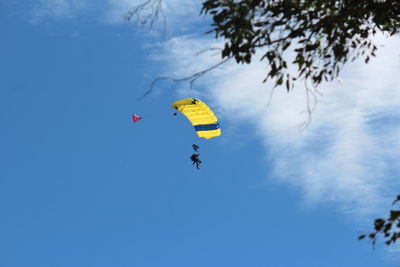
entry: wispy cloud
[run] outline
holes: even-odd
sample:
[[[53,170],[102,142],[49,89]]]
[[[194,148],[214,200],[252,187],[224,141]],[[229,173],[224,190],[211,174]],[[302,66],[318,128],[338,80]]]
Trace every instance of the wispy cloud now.
[[[192,30],[191,26],[201,21],[203,17],[200,16],[201,0],[164,0],[162,3],[162,8],[153,27],[156,31],[150,33],[154,34],[163,29],[165,25],[169,35],[185,32]],[[37,23],[49,18],[74,18],[81,11],[87,9],[92,9],[96,6],[90,0],[36,0],[32,10],[31,23]],[[107,0],[96,4],[103,6],[98,13],[98,19],[106,23],[117,24],[125,22],[126,15],[140,5],[149,2],[146,0]],[[148,5],[140,15],[145,16],[155,11],[155,5]]]
[[[267,106],[272,88],[270,84],[262,84],[266,67],[264,63],[256,62],[248,66],[226,65],[223,69],[212,72],[197,85],[202,89],[196,92],[183,90],[179,93],[189,96],[194,93],[207,98],[217,106],[222,116],[233,124],[252,123],[257,130],[257,135],[264,141],[266,160],[273,164],[274,171],[269,178],[293,185],[303,192],[305,203],[314,204],[325,202],[335,203],[339,209],[346,213],[369,216],[383,210],[381,206],[386,206],[397,193],[395,185],[399,185],[398,179],[399,171],[397,160],[400,156],[400,93],[398,86],[400,79],[398,72],[400,68],[398,48],[400,41],[395,38],[388,40],[381,38],[377,42],[383,44],[377,57],[369,65],[359,62],[349,65],[342,73],[343,84],[336,82],[322,85],[319,89],[324,95],[320,96],[316,111],[312,114],[312,122],[304,131],[299,131],[298,126],[308,117],[304,112],[306,107],[305,87],[299,83],[293,92],[289,93],[282,87],[275,90],[271,103]],[[163,58],[171,75],[184,76],[217,62],[218,57],[214,58],[207,54],[200,56],[193,56],[202,48],[215,46],[214,40],[184,36],[172,38],[165,46]]]
[[[41,21],[46,18],[73,18],[78,11],[82,10],[85,6],[85,0],[39,0],[32,10],[32,15],[31,22],[36,23]]]

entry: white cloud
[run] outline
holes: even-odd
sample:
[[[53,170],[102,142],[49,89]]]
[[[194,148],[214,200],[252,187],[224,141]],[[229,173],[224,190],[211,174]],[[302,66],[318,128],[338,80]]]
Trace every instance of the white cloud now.
[[[170,37],[175,33],[188,31],[193,29],[192,26],[204,19],[200,14],[202,0],[163,0],[160,12],[153,26],[153,31],[148,31],[147,34],[160,34],[165,30]],[[81,11],[85,9],[94,9],[94,2],[87,0],[37,0],[32,10],[31,22],[36,23],[40,22],[47,18],[73,18]],[[131,11],[142,4],[147,2],[147,0],[106,0],[97,2],[95,4],[100,7],[98,12],[100,19],[107,23],[115,24],[124,23],[125,16]],[[156,5],[148,5],[141,13],[143,18],[155,10]],[[151,0],[151,3],[157,3],[159,0]]]
[[[211,73],[196,84],[202,88],[196,94],[205,97],[216,105],[221,115],[232,124],[252,123],[257,130],[257,135],[263,139],[267,159],[274,167],[273,179],[295,186],[303,192],[305,203],[313,204],[325,202],[335,203],[339,209],[346,213],[368,216],[382,210],[382,206],[387,207],[393,197],[400,192],[395,191],[399,175],[398,158],[400,158],[400,95],[399,54],[397,49],[400,43],[398,37],[387,40],[382,38],[377,41],[384,44],[377,57],[367,65],[360,61],[347,66],[342,73],[343,84],[336,82],[322,85],[319,89],[325,96],[320,97],[310,125],[304,131],[299,131],[298,126],[307,118],[304,113],[306,100],[303,86],[299,83],[293,92],[288,94],[284,88],[276,88],[270,105],[266,108],[272,86],[268,84],[262,84],[266,66],[262,63],[256,62],[248,66],[228,65]],[[215,46],[212,40],[194,38],[184,36],[171,39],[165,46],[162,52],[170,74],[178,76],[188,75],[213,64],[219,60],[208,55],[197,57],[192,55],[205,47]],[[193,91],[179,91],[186,96],[192,95]]]
[[[33,9],[31,22],[36,23],[44,19],[49,17],[54,18],[70,18],[74,17],[77,12],[85,7],[85,0],[39,0]]]

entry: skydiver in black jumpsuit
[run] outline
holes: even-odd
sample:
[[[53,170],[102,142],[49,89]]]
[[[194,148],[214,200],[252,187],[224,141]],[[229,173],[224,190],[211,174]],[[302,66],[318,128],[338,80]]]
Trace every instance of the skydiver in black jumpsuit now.
[[[192,159],[193,165],[196,164],[196,168],[199,169],[199,166],[201,162],[199,158],[199,154],[197,153],[195,153],[190,156],[191,161]]]

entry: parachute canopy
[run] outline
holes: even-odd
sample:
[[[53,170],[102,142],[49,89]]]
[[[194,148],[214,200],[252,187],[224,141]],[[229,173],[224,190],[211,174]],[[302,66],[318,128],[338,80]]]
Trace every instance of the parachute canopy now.
[[[222,135],[221,134],[220,126],[217,118],[211,109],[203,102],[199,100],[192,98],[184,99],[177,101],[172,104],[172,108],[176,109],[183,113],[187,117],[194,127],[199,137],[208,139]]]

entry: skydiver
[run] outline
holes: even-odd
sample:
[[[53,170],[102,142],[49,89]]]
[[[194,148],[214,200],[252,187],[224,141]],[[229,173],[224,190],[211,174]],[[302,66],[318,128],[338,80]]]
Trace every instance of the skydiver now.
[[[195,144],[193,144],[192,147],[196,153],[200,152],[197,150],[199,150],[199,146]]]
[[[201,162],[199,158],[199,155],[201,155],[197,153],[193,153],[190,157],[191,161],[192,159],[193,165],[196,164],[196,168],[199,169],[199,165]]]

